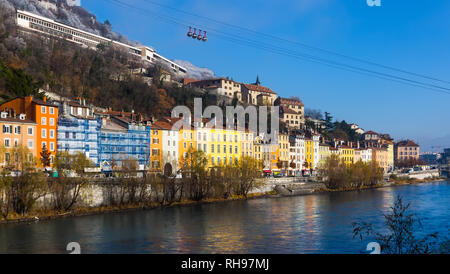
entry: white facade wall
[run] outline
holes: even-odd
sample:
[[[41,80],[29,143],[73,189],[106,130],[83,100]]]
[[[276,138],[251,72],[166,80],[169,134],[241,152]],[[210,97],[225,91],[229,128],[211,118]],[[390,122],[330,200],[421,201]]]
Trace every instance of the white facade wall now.
[[[372,161],[372,149],[368,148],[369,149],[365,149],[361,150],[361,160],[364,162],[368,162]]]
[[[179,148],[179,133],[178,131],[168,130],[163,130],[162,133],[162,151],[163,167],[168,163],[172,164],[172,168],[173,172],[174,172],[178,171],[179,167],[178,161],[179,157],[179,152],[178,154]]]
[[[300,171],[303,169],[303,165],[305,161],[305,138],[302,136],[299,136],[295,137],[295,145],[292,147],[291,145],[290,152],[290,160],[289,164],[292,162],[294,162],[296,166],[295,171]]]
[[[320,144],[319,141],[320,137],[316,135],[314,135],[313,138],[313,165],[316,170],[319,165],[320,157],[319,153],[320,151],[320,147],[319,149]]]

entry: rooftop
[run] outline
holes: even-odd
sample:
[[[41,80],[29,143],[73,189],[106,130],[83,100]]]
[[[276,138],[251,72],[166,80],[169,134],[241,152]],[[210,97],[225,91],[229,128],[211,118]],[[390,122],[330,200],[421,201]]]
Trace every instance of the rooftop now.
[[[247,89],[266,93],[277,94],[269,88],[262,86],[255,85],[249,84],[243,84]]]

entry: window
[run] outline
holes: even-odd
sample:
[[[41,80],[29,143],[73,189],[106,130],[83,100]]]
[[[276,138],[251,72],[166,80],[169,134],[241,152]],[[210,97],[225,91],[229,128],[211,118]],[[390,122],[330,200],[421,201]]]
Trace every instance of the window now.
[[[217,145],[217,153],[220,153],[220,145]]]
[[[12,126],[4,125],[3,126],[3,133],[7,133],[8,134],[12,133]]]
[[[30,140],[28,142],[28,148],[32,149],[33,147],[33,142],[34,141]]]
[[[28,127],[28,135],[32,136],[33,134],[33,127]]]
[[[46,125],[47,124],[46,120],[47,122],[46,117],[42,117],[41,119],[41,123],[42,125]]]
[[[46,129],[42,129],[42,133],[41,136],[42,134],[42,138],[47,138]]]
[[[21,134],[21,127],[20,126],[16,126],[14,129],[14,133],[17,134]]]
[[[50,126],[54,126],[54,118],[50,118],[49,121]]]
[[[54,142],[50,142],[50,151],[54,151]]]
[[[214,153],[214,148],[215,148],[214,144],[211,144],[211,153]]]
[[[54,114],[54,107],[49,107],[49,112],[50,114]]]
[[[46,107],[45,106],[41,106],[41,113],[44,113],[45,115],[46,111]]]
[[[19,143],[18,139],[15,139],[14,142],[14,147],[18,147],[19,145]]]
[[[47,147],[46,142],[42,142],[42,147],[41,145],[42,148]]]
[[[52,128],[49,132],[50,136],[50,138],[54,139],[55,138],[54,134],[54,130]]]
[[[9,139],[5,139],[4,142],[4,146],[7,148],[11,147],[10,146],[10,140]]]

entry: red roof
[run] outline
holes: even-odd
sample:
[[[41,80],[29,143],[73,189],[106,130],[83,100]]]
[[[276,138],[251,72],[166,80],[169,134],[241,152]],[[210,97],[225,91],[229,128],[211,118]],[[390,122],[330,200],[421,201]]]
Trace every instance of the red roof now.
[[[190,78],[184,78],[183,81],[183,85],[187,85],[187,84],[199,81],[199,80],[194,79]]]
[[[290,114],[294,114],[298,115],[299,113],[287,107],[281,107],[282,113]]]
[[[411,140],[403,140],[405,141],[401,141],[396,144],[397,146],[406,147],[418,147],[420,146],[413,141]]]
[[[263,86],[254,85],[248,84],[244,84],[245,87],[250,90],[253,90],[261,92],[276,94],[275,92],[268,88]]]
[[[373,131],[368,131],[364,133],[367,134],[374,134],[378,135],[379,134]]]
[[[303,105],[302,101],[297,100],[293,99],[283,98],[280,97],[280,104],[283,105],[293,105],[304,106],[304,103]]]

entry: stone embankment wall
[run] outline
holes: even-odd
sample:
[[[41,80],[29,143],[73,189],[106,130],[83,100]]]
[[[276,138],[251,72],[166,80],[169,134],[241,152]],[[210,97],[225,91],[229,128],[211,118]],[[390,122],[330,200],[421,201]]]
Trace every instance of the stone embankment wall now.
[[[107,206],[119,201],[124,190],[120,183],[113,180],[97,179],[91,181],[81,189],[79,198],[76,205],[91,207]],[[276,191],[280,196],[286,196],[308,194],[315,192],[318,189],[324,187],[322,183],[317,183],[310,179],[289,177],[290,178],[269,178],[259,179],[262,186],[251,191],[250,194],[264,194],[268,192]],[[43,208],[51,207],[53,200],[52,194],[47,194],[47,195],[39,199],[36,206]],[[149,185],[142,189],[137,189],[138,194],[142,192],[149,197],[151,193],[151,189]],[[127,199],[127,193],[125,193],[125,199]]]
[[[427,171],[422,171],[414,172],[403,174],[397,174],[397,176],[401,177],[405,177],[422,180],[425,179],[436,178],[440,176],[440,174],[438,170],[431,170]]]

